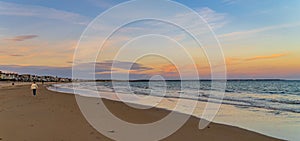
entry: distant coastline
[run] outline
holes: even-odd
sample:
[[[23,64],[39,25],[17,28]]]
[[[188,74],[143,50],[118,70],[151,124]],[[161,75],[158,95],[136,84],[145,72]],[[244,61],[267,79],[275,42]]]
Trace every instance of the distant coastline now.
[[[22,82],[34,82],[32,81],[41,82],[70,82],[74,81],[70,78],[64,78],[55,76],[51,76],[47,75],[48,76],[43,76],[28,74],[20,74],[12,72],[4,72],[0,71],[0,81],[5,81]]]
[[[23,82],[34,82],[32,81],[40,82],[113,82],[111,81],[123,82],[127,81],[132,82],[139,82],[158,81],[163,81],[161,80],[139,79],[124,80],[108,79],[106,79],[88,80],[80,79],[74,79],[65,77],[61,77],[48,75],[43,75],[43,76],[31,74],[20,74],[12,72],[4,72],[0,70],[0,81],[4,81]],[[178,82],[179,81],[300,81],[300,80],[296,79],[292,80],[293,79],[275,79],[271,78],[271,79],[266,78],[268,79],[263,78],[263,79],[258,78],[256,79],[250,79],[248,78],[244,79],[240,79],[236,78],[238,79],[197,79],[199,80],[193,79],[182,79],[184,80],[176,79],[170,79],[164,80],[170,82],[174,81]]]

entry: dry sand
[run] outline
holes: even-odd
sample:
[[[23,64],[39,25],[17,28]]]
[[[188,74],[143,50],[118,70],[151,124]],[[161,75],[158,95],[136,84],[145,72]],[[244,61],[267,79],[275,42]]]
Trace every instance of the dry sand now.
[[[58,93],[50,91],[45,88],[40,86],[37,97],[33,97],[29,88],[29,85],[21,85],[17,86],[8,86],[0,88],[0,140],[9,141],[95,141],[108,141],[109,139],[96,131],[95,129],[90,126],[81,113],[77,105],[74,95]],[[191,141],[195,140],[212,141],[218,140],[219,141],[260,141],[277,140],[277,139],[269,137],[253,132],[236,127],[213,123],[210,124],[206,129],[200,130],[198,128],[199,118],[191,117],[184,126],[175,133],[164,140],[175,141],[181,141],[186,140]],[[140,110],[129,107],[122,103],[108,100],[104,100],[105,103],[114,114],[120,118],[135,123],[146,123],[158,120],[168,114],[170,111],[154,108],[146,110]],[[118,134],[116,132],[111,134]]]

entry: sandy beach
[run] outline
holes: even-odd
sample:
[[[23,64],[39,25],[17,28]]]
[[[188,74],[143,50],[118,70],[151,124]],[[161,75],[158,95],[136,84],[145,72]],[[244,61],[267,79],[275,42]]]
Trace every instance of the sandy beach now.
[[[1,88],[0,95],[0,140],[9,141],[25,140],[29,141],[78,141],[87,140],[92,141],[96,140],[101,141],[105,141],[112,140],[97,132],[85,119],[78,107],[74,95],[60,93],[47,90],[45,86],[40,86],[37,97],[33,97],[29,88],[29,85],[19,85],[17,86],[6,86]],[[279,140],[261,134],[235,127],[221,124],[211,123],[205,130],[199,130],[198,127],[199,120],[195,117],[191,117],[186,124],[175,133],[164,140],[176,141],[189,140],[208,140],[212,141],[216,140],[231,140],[248,141],[253,140],[258,141]],[[154,108],[146,110],[139,110],[131,108],[120,102],[108,100],[104,100],[105,103],[115,115],[124,120],[136,123],[148,123],[159,119],[170,113],[166,110]],[[117,131],[112,134],[118,134]]]
[[[13,81],[0,81],[0,88],[4,87],[8,87],[13,85],[12,84],[15,86],[27,85],[27,86],[32,84],[32,82],[21,82],[15,81],[17,82]],[[44,82],[44,84],[55,84],[59,82],[57,82]],[[42,82],[35,82],[38,84],[42,84]]]

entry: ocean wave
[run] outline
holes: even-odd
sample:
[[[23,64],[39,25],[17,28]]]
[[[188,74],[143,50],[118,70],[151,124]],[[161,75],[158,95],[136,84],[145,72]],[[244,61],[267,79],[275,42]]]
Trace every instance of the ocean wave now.
[[[194,89],[190,89],[186,88],[181,90],[175,85],[165,91],[162,87],[155,86],[147,87],[143,84],[138,87],[134,86],[139,84],[136,83],[129,88],[124,85],[113,86],[108,83],[97,83],[96,90],[89,82],[82,83],[72,84],[55,84],[55,90],[57,90],[65,92],[73,90],[73,86],[74,87],[85,90],[101,91],[110,92],[116,92],[124,94],[130,94],[149,95],[158,97],[171,98],[179,98],[184,99],[195,100],[205,102],[221,103],[224,104],[233,105],[239,107],[253,107],[284,112],[289,112],[300,113],[300,96],[296,95],[291,95],[284,93],[275,93],[277,94],[272,93],[266,94],[268,93],[240,93],[242,92],[237,93],[233,91],[227,90],[223,98],[214,91]]]

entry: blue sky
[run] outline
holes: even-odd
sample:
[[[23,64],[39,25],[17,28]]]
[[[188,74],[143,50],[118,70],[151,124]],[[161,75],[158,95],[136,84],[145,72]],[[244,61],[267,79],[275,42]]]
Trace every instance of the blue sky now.
[[[285,24],[290,23],[298,23],[300,18],[299,11],[300,1],[268,0],[262,0],[264,1],[256,0],[219,0],[214,1],[210,0],[177,0],[176,2],[181,3],[195,10],[205,7],[207,7],[219,13],[226,14],[226,18],[229,23],[226,27],[218,30],[215,32],[225,33],[244,30],[248,30],[268,26]],[[68,12],[81,15],[91,20],[104,11],[113,6],[122,2],[125,2],[125,0],[118,0],[114,1],[106,0],[74,0],[71,2],[68,0],[53,0],[49,1],[41,0],[1,0],[2,2],[6,2],[25,5],[31,5],[45,7]],[[8,23],[12,25],[12,22]]]
[[[206,19],[213,27],[222,44],[226,60],[230,78],[285,78],[290,79],[295,77],[299,78],[300,65],[298,62],[300,50],[300,42],[298,41],[300,30],[300,1],[272,0],[197,0],[180,0],[176,1],[193,9]],[[13,71],[23,73],[27,72],[41,74],[45,73],[44,68],[48,67],[52,71],[47,71],[47,74],[60,75],[58,71],[63,69],[70,70],[72,59],[72,54],[80,36],[88,24],[92,20],[101,13],[115,5],[124,1],[118,0],[114,1],[106,0],[52,0],[48,1],[42,0],[0,0],[0,66],[0,70]],[[135,28],[144,26],[137,24]],[[38,70],[38,66],[44,69]],[[67,75],[65,71],[61,75]],[[176,35],[179,32],[172,32]]]
[[[204,7],[208,7],[218,12],[222,13],[226,13],[231,16],[233,24],[235,22],[242,23],[249,26],[242,29],[248,29],[252,27],[266,26],[276,24],[280,24],[288,22],[298,22],[299,18],[299,14],[295,14],[299,12],[300,3],[299,1],[269,0],[222,0],[218,1],[206,0],[177,0],[176,2],[181,3],[191,8],[196,9]],[[71,2],[68,0],[53,0],[49,1],[33,0],[1,0],[4,1],[14,3],[30,5],[36,5],[40,6],[47,7],[79,14],[92,18],[96,17],[100,13],[117,4],[126,1],[124,0],[118,0],[114,1],[104,0],[74,0]],[[254,25],[253,20],[256,20]],[[247,24],[248,21],[252,24]]]

